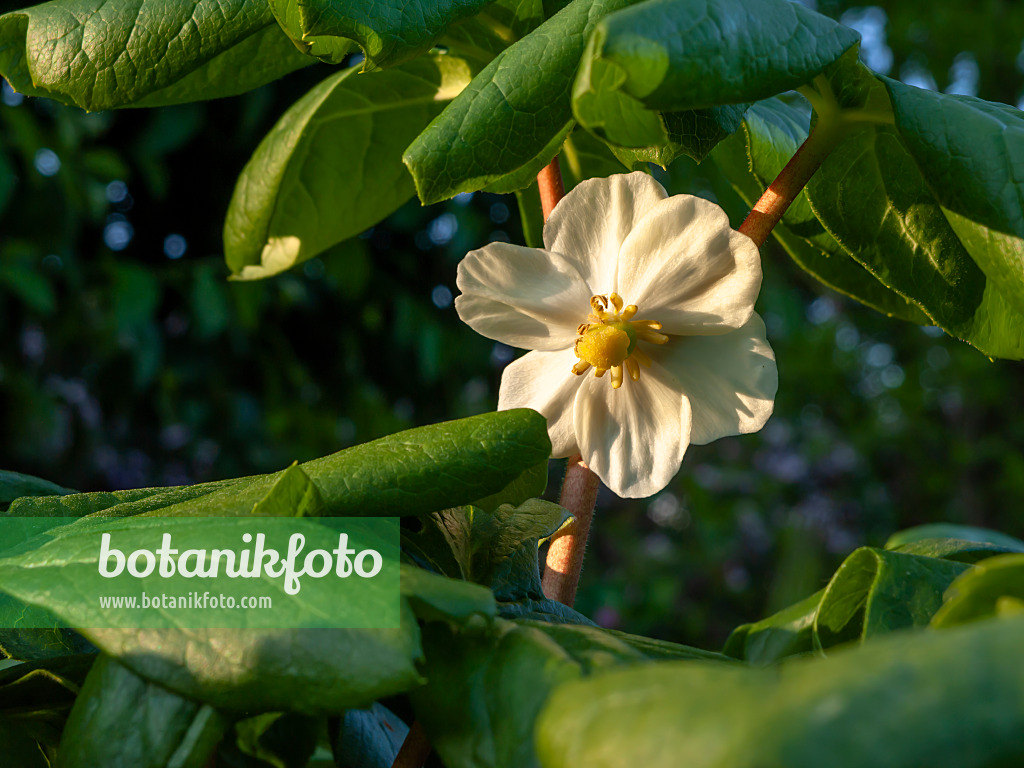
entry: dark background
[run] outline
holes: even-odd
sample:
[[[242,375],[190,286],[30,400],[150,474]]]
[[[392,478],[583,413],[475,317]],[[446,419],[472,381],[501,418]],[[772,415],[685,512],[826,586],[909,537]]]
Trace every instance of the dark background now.
[[[502,367],[516,354],[462,326],[451,304],[456,264],[466,252],[499,237],[522,243],[514,197],[478,194],[425,209],[412,201],[379,227],[284,275],[256,284],[227,282],[219,235],[235,179],[262,136],[289,105],[331,70],[320,64],[238,98],[170,108],[89,114],[42,99],[23,99],[3,84],[0,118],[0,407],[3,421],[0,467],[39,475],[80,491],[177,484],[269,471],[405,428],[493,409]],[[938,331],[891,320],[822,288],[771,245],[764,250],[764,285],[758,306],[779,359],[780,387],[774,415],[762,433],[691,447],[676,482],[653,499],[627,502],[602,494],[577,606],[606,626],[716,648],[733,627],[818,590],[845,555],[863,544],[881,545],[893,530],[932,520],[985,525],[1024,537],[1023,368],[1018,363],[996,362]],[[1024,9],[1012,0],[971,3],[902,0],[868,8],[821,1],[817,8],[861,30],[865,60],[875,69],[915,84],[1017,104],[1024,98]],[[692,192],[721,200],[738,223],[745,212],[735,197],[714,184],[714,170],[682,159],[660,177],[672,192]],[[553,462],[550,493],[556,493],[562,467]],[[0,12],[19,6],[0,0]]]

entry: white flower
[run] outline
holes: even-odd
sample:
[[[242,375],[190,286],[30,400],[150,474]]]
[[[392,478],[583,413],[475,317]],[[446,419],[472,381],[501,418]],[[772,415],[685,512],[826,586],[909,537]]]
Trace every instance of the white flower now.
[[[687,445],[759,430],[772,413],[778,373],[763,321],[752,309],[762,281],[758,249],[750,238],[731,229],[722,208],[697,196],[669,195],[650,175],[638,172],[582,182],[559,202],[543,228],[544,250],[497,242],[467,254],[458,267],[456,308],[462,320],[486,337],[532,351],[509,365],[502,375],[498,409],[529,407],[546,416],[555,458],[578,454],[611,490],[623,497],[646,497],[664,488],[679,470]]]

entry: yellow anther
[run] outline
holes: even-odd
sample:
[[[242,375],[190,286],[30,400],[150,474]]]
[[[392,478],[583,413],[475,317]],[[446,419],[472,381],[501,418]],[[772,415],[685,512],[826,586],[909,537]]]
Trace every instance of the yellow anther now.
[[[639,310],[636,304],[626,305],[622,297],[614,292],[608,294],[592,296],[589,303],[592,311],[588,314],[586,322],[580,324],[577,329],[578,337],[575,342],[574,351],[578,361],[572,368],[573,374],[582,375],[593,367],[595,378],[603,377],[606,372],[611,371],[610,381],[613,389],[621,388],[626,375],[634,382],[639,381],[641,366],[650,368],[652,364],[651,358],[637,346],[638,339],[655,344],[665,344],[670,336],[660,332],[663,324],[655,320],[632,320]]]
[[[634,381],[639,381],[640,373],[639,365],[634,355],[624,361],[624,365],[630,377]]]
[[[652,343],[659,344],[665,344],[670,338],[666,335],[652,330],[640,329],[637,334],[639,338]]]

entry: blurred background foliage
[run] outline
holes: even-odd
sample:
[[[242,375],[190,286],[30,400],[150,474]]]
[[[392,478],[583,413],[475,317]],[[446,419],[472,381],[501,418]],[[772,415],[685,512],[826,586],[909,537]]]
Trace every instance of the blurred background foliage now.
[[[501,370],[517,353],[462,326],[452,306],[456,263],[467,251],[497,239],[523,241],[514,197],[478,193],[425,209],[412,201],[381,225],[282,276],[260,283],[228,282],[220,250],[220,229],[235,179],[259,140],[284,110],[331,69],[320,64],[238,98],[171,108],[87,114],[43,99],[25,99],[3,84],[0,118],[0,404],[5,427],[0,466],[88,490],[188,483],[273,470],[405,428],[494,409]],[[938,331],[890,320],[819,286],[770,244],[764,251],[765,280],[759,304],[779,361],[781,383],[774,416],[762,433],[691,448],[677,481],[655,498],[638,502],[602,495],[577,607],[606,626],[716,648],[736,624],[763,616],[818,589],[844,556],[861,544],[880,545],[893,530],[928,521],[968,522],[1024,536],[1024,417],[1017,405],[1024,383],[1021,364],[995,363]],[[863,59],[877,71],[922,86],[1024,105],[1024,5],[1014,0],[896,0],[869,7],[819,0],[818,10],[841,19],[864,35]],[[660,176],[672,192],[694,192],[722,202],[738,224],[746,211],[708,162],[699,167],[684,158]],[[562,468],[553,461],[549,494],[556,494]],[[0,12],[19,6],[2,0]]]

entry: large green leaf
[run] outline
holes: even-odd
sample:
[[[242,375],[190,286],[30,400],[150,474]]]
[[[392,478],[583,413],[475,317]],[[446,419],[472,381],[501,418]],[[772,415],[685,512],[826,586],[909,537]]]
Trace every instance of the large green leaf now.
[[[524,179],[541,168],[556,154],[573,121],[568,93],[589,31],[602,16],[628,4],[630,0],[576,0],[496,57],[409,146],[403,158],[413,177],[419,197],[424,204],[437,202],[462,192],[478,190],[527,166]]]
[[[225,255],[229,268],[240,279],[255,279],[277,274],[372,226],[413,196],[414,188],[398,155],[435,115],[471,80],[469,64],[455,56],[435,55],[387,71],[359,75],[354,67],[326,78],[291,107],[261,143],[239,177],[224,226]]]
[[[93,111],[126,106],[157,106],[235,95],[254,88],[315,61],[299,52],[277,24],[267,3],[254,0],[56,0],[0,16],[0,72],[16,90],[31,95],[46,96]]]
[[[60,744],[57,768],[203,768],[227,727],[226,720],[211,707],[191,701],[144,680],[109,657],[100,656],[85,681],[77,702],[71,712]]]
[[[1012,107],[971,97],[936,93],[885,79],[900,135],[956,234],[974,261],[1018,313],[1024,313],[1024,119],[1024,114]]]
[[[857,262],[826,232],[812,212],[805,194],[802,190],[772,234],[797,264],[827,286],[888,315],[919,323],[931,322],[919,308],[888,288]],[[809,116],[778,98],[774,98],[754,104],[744,116],[744,131],[722,142],[712,154],[713,160],[747,204],[752,207],[764,191],[779,174],[807,137]]]
[[[865,641],[879,635],[902,629],[927,626],[932,617],[941,606],[944,592],[957,577],[971,566],[948,560],[864,547],[851,554],[838,569],[825,590],[814,618],[813,637],[815,648],[828,648],[847,641]]]
[[[669,141],[672,127],[662,114],[749,102],[768,97],[806,83],[858,42],[857,33],[788,0],[648,0],[605,17],[593,30],[573,90],[573,112],[581,124],[616,144],[633,147],[662,146]],[[730,132],[721,122],[726,116],[710,111],[704,115],[721,135]]]
[[[501,490],[528,469],[547,459],[551,452],[545,418],[527,408],[486,414],[405,431],[299,465],[303,473],[316,485],[325,514],[333,516],[393,516],[423,514],[472,501]],[[264,499],[286,471],[174,489],[153,489],[127,493],[127,500],[119,503],[117,494],[100,494],[99,514],[110,516],[149,514],[157,516],[207,516],[251,514],[255,505]],[[22,499],[11,506],[11,515],[79,516],[93,511],[87,499],[94,494]]]
[[[739,768],[840,766],[847,768],[986,768],[1024,763],[1024,698],[1024,668],[1017,662],[1024,643],[1024,619],[978,623],[968,628],[894,636],[823,659],[809,657],[766,670],[684,662],[656,663],[603,672],[558,686],[539,717],[537,729],[538,751],[544,768],[634,768]]]
[[[971,571],[966,573],[951,585],[947,594],[947,601],[933,618],[932,625],[936,627],[947,627],[991,616],[1000,613],[1004,603],[1024,600],[1024,554],[1007,554],[993,557],[982,561]]]
[[[299,7],[302,28],[306,36],[331,36],[350,39],[357,42],[365,54],[365,71],[394,66],[428,51],[450,26],[480,11],[491,0],[382,0],[372,3],[356,3],[343,0],[300,0]]]
[[[422,682],[415,663],[421,658],[418,626],[411,610],[403,601],[402,626],[398,629],[324,629],[290,630],[174,629],[141,631],[106,629],[82,630],[89,639],[135,673],[181,695],[226,710],[249,713],[291,711],[313,714],[335,713],[348,707],[363,707],[380,698],[409,690]]]
[[[839,108],[868,116],[868,120],[851,123],[841,142],[807,184],[806,195],[817,218],[841,246],[885,285],[919,306],[936,325],[993,357],[1024,358],[1024,316],[1013,308],[999,283],[985,277],[957,236],[898,131],[891,125],[892,111],[886,89],[871,72],[849,55],[828,70],[825,78]]]
[[[608,665],[641,663],[652,659],[687,658],[724,660],[719,656],[681,646],[638,638],[636,643],[629,642],[630,637],[591,627],[499,620],[492,625],[457,629],[442,623],[424,628],[425,672],[429,683],[410,694],[417,715],[435,748],[450,768],[527,768],[538,765],[533,744],[534,719],[553,689],[559,684]]]

